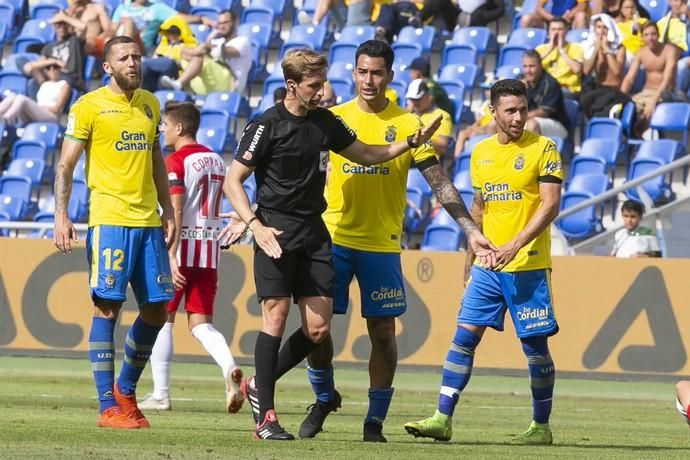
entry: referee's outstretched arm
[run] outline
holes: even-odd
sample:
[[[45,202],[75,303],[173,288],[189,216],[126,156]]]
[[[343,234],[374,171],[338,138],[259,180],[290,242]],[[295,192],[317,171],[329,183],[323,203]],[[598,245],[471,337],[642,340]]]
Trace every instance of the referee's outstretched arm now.
[[[337,153],[351,160],[363,165],[371,165],[383,163],[392,159],[404,153],[410,149],[418,147],[429,140],[439,127],[443,116],[438,116],[432,123],[427,126],[421,127],[412,135],[408,136],[406,140],[400,141],[386,145],[370,145],[357,140],[352,144],[342,151]]]

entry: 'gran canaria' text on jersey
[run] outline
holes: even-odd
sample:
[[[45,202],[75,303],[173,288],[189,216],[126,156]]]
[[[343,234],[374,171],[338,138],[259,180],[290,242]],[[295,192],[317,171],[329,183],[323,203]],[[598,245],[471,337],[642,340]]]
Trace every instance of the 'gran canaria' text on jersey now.
[[[119,152],[126,151],[147,151],[152,149],[152,143],[147,141],[147,136],[143,131],[137,132],[122,131],[120,134],[120,138],[115,142],[115,150]]]

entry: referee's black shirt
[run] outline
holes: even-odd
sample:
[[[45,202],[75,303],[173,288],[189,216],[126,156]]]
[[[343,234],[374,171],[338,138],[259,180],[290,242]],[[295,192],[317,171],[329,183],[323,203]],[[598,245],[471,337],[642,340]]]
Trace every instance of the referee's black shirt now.
[[[322,214],[326,208],[324,193],[329,150],[339,152],[350,146],[356,139],[355,133],[338,117],[328,110],[320,108],[309,111],[305,117],[295,116],[286,109],[283,103],[279,103],[256,118],[245,128],[239,143],[234,160],[248,167],[253,168],[257,184],[257,201],[259,208],[285,214],[307,217]]]

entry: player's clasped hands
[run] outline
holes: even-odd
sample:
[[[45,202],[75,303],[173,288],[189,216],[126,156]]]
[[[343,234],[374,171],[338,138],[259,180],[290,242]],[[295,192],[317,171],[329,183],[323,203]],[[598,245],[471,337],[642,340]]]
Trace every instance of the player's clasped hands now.
[[[488,269],[493,269],[497,263],[497,248],[478,230],[470,233],[468,236],[468,244],[472,249],[476,257],[478,265]]]
[[[512,261],[516,255],[520,248],[513,240],[497,248],[496,253],[496,263],[493,269],[500,270]]]

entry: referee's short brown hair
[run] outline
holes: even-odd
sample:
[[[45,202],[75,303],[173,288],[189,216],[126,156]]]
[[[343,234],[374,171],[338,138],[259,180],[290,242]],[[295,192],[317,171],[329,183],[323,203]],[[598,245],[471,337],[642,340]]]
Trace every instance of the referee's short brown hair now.
[[[318,74],[326,74],[328,67],[328,63],[325,56],[310,49],[304,48],[289,51],[283,59],[281,64],[283,71],[285,81],[290,80],[300,83],[305,77]]]
[[[181,135],[195,138],[200,124],[200,111],[192,102],[184,102],[168,101],[165,105],[163,115],[169,118],[172,122],[181,124],[183,130]]]

